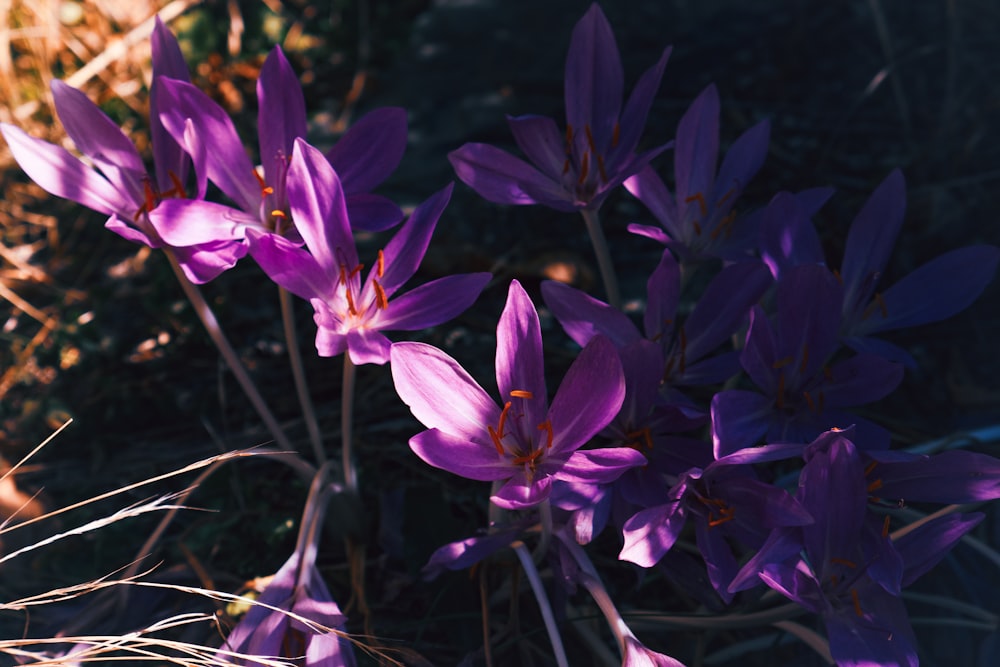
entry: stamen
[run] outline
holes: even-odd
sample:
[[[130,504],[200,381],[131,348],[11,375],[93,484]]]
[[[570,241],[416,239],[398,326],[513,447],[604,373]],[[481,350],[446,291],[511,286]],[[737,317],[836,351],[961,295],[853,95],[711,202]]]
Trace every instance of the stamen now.
[[[806,342],[803,346],[802,356],[802,360],[799,367],[799,373],[804,374],[806,370],[808,364],[809,354],[809,350],[808,345]]]
[[[852,588],[850,591],[856,615],[863,618],[863,612],[860,603],[859,594],[858,596],[857,590]]]
[[[184,185],[176,174],[172,170],[168,172],[168,176],[173,184],[173,189],[169,194],[178,198],[186,198],[186,191]]]
[[[701,227],[697,221],[692,221],[692,225],[694,228],[696,235],[701,235],[702,231]]]
[[[727,506],[728,507],[722,507],[719,511],[720,517],[713,520],[711,512],[710,514],[708,523],[710,527],[715,527],[732,520],[735,518],[735,509]]]
[[[377,280],[373,280],[373,287],[376,293],[376,308],[383,310],[387,309],[388,303],[387,296],[383,288]]]
[[[706,217],[708,212],[707,209],[707,205],[704,196],[700,191],[690,196],[685,199],[685,203],[698,202],[700,211],[702,217]]]
[[[499,455],[503,455],[505,453],[502,444],[500,440],[500,435],[494,430],[492,426],[488,426],[488,432],[493,443]]]
[[[834,268],[833,273],[834,275],[837,279],[840,284],[843,285],[844,283],[842,276],[839,270],[835,269]]]
[[[546,432],[546,449],[551,448],[553,443],[553,430],[552,425],[550,420],[547,420],[537,425],[538,430]]]
[[[586,180],[589,172],[589,152],[583,155],[580,171],[577,184],[578,186],[582,186]]]
[[[793,356],[789,356],[778,360],[773,363],[772,366],[773,369],[779,369],[791,364],[794,360]]]
[[[598,153],[590,126],[586,124],[584,128],[589,147],[591,151],[596,154]]]
[[[573,129],[571,125],[567,124],[565,139],[566,149],[566,154],[571,156],[572,152],[572,148],[574,133]]]
[[[258,173],[256,169],[252,169],[253,173],[257,180],[261,189],[262,196],[267,196],[273,194],[274,191],[272,187],[268,186],[264,180],[264,178]]]
[[[597,160],[598,169],[600,177],[603,182],[607,182],[607,175],[605,169],[604,161],[601,155],[595,152],[596,162]]]
[[[879,489],[883,486],[883,481],[879,478],[867,485],[866,490],[869,494]]]
[[[620,124],[616,120],[613,130],[612,138],[611,143],[612,148],[617,147],[620,139]]]
[[[277,209],[270,211],[270,216],[283,219],[287,218],[287,216],[284,212],[284,211]]]
[[[883,318],[887,318],[887,307],[885,302],[880,292],[876,292],[874,296],[875,300],[879,306],[880,312]]]
[[[637,450],[641,447],[650,451],[653,447],[650,428],[646,427],[642,429],[629,432],[625,434],[626,441],[625,445]]]
[[[877,465],[878,463],[877,461],[873,460],[865,467],[864,472],[866,476],[872,472]]]
[[[379,250],[377,256],[377,263],[376,274],[378,278],[382,278],[384,274],[384,254],[383,250]]]
[[[352,278],[356,276],[363,270],[364,266],[364,264],[359,264],[353,268],[351,272],[350,271],[349,277]]]
[[[882,533],[881,532],[883,539],[889,535],[889,531],[891,516],[887,514],[884,518]]]
[[[817,413],[816,407],[817,407],[813,399],[808,391],[803,391],[803,395],[807,403],[810,410]]]
[[[345,293],[348,304],[348,309],[350,314],[355,316],[359,313],[356,309],[352,293],[352,291],[349,286],[345,286]]]
[[[498,423],[497,434],[500,438],[504,437],[504,427],[507,416],[512,404],[511,401],[507,401],[505,404],[500,416]]]
[[[338,279],[338,285],[346,285],[347,281],[347,271],[345,265],[341,264],[340,267]]]
[[[833,564],[837,564],[842,565],[851,569],[854,569],[858,566],[855,562],[837,557],[831,557],[829,561]]]
[[[570,168],[571,162],[569,157],[567,157],[564,161],[562,172],[563,176],[564,175],[568,173]]]
[[[519,465],[526,463],[534,464],[534,462],[542,455],[543,449],[536,449],[525,455],[517,456],[512,459],[512,464]]]
[[[533,399],[533,392],[526,390],[511,390],[510,395],[512,398],[516,398]]]

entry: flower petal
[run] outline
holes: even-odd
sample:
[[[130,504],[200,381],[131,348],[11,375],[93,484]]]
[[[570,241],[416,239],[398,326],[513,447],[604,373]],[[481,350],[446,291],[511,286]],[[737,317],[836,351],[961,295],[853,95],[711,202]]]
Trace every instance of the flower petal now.
[[[606,337],[598,336],[591,340],[572,364],[557,391],[547,415],[554,435],[549,454],[556,455],[575,451],[611,422],[621,409],[625,394],[625,384],[620,360],[612,343]]]
[[[641,340],[642,336],[628,316],[612,306],[560,282],[554,281],[544,281],[541,285],[541,290],[544,300],[569,337],[583,348],[595,335],[601,334],[610,339],[615,346],[620,347]]]
[[[482,197],[494,203],[518,205],[541,204],[563,211],[570,212],[577,210],[573,195],[559,183],[544,175],[534,167],[502,150],[490,145],[475,143],[467,143],[447,156],[460,180],[472,188]]]
[[[449,276],[429,282],[393,299],[386,310],[382,311],[378,320],[378,328],[407,331],[417,330],[437,325],[452,319],[473,304],[493,276],[488,273],[476,273]]]
[[[717,459],[754,445],[767,431],[773,405],[773,401],[757,393],[741,390],[725,390],[714,395],[711,403],[712,433],[714,453]]]
[[[555,475],[556,479],[568,482],[602,484],[616,481],[626,470],[647,464],[647,459],[638,451],[629,447],[613,447],[575,451]]]
[[[610,25],[597,3],[593,3],[576,25],[572,33],[565,69],[565,99],[567,122],[574,132],[582,132],[589,127],[599,152],[603,152],[610,143],[615,125],[618,121],[623,97],[624,73],[617,45]]]
[[[307,132],[305,102],[303,92],[296,74],[279,46],[275,46],[268,55],[261,69],[257,83],[258,109],[258,129],[261,163],[263,167],[265,182],[274,187],[283,176],[283,167],[277,166],[291,156],[295,140],[306,137]]]
[[[509,478],[512,473],[512,467],[497,452],[491,443],[475,442],[466,437],[450,435],[435,428],[417,434],[408,443],[416,455],[429,465],[469,479],[481,481],[491,481]]]
[[[710,84],[693,102],[678,124],[675,151],[675,174],[678,215],[684,219],[684,211],[690,206],[701,207],[711,195],[716,173],[716,165],[719,149],[719,97],[715,84]],[[694,218],[705,217],[699,212]],[[695,201],[699,194],[702,199]]]
[[[513,280],[509,286],[508,299],[497,326],[497,343],[495,365],[497,382],[502,402],[511,400],[513,392],[529,392],[522,402],[525,414],[520,422],[529,424],[532,429],[546,420],[547,400],[541,333],[537,312],[526,292],[517,280]]]
[[[350,194],[365,193],[377,186],[397,168],[404,154],[407,142],[407,115],[405,109],[397,107],[387,107],[373,110],[360,118],[346,131],[326,154],[327,159],[337,172],[345,191]]]
[[[672,502],[667,504],[646,509],[639,512],[626,521],[623,527],[624,545],[619,555],[619,559],[634,563],[642,567],[651,567],[657,563],[676,541],[686,520],[686,512],[683,502]]]
[[[386,246],[383,253],[384,259],[384,272],[378,279],[387,296],[391,296],[415,273],[423,258],[438,220],[449,202],[454,184],[450,184],[419,205]]]
[[[201,200],[185,199],[164,199],[149,214],[150,223],[165,242],[171,246],[182,247],[224,241],[241,241],[246,238],[246,230],[248,226],[260,227],[258,220],[242,211],[218,203]]]
[[[501,410],[472,377],[452,358],[437,348],[425,344],[404,342],[394,344],[391,349],[391,371],[397,393],[418,420],[426,426],[460,438],[488,438],[487,426],[498,423]]]
[[[617,146],[613,152],[613,156],[609,161],[609,168],[614,169],[617,165],[620,156],[624,156],[633,152],[638,144],[642,133],[645,127],[650,108],[659,88],[665,66],[672,51],[672,47],[666,47],[663,51],[659,60],[642,74],[629,96],[621,115],[620,126],[620,135]]]
[[[346,194],[346,207],[352,230],[374,232],[390,229],[396,225],[403,219],[404,215],[400,207],[386,197],[368,193],[357,193],[353,194]]]

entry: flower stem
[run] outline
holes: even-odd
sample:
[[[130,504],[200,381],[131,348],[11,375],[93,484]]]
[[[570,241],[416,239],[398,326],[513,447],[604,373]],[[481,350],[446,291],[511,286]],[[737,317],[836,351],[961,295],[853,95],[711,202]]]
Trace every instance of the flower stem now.
[[[317,419],[308,388],[294,318],[293,301],[289,292],[283,288],[279,287],[279,293],[284,332],[295,388],[309,435],[310,441],[318,464],[322,465],[327,460]]]
[[[352,462],[353,414],[353,409],[355,388],[356,368],[346,351],[343,356],[344,360],[342,384],[341,436],[342,442],[342,464],[345,487],[349,492],[357,493],[358,489],[357,477]]]
[[[294,448],[263,399],[238,356],[221,329],[211,309],[198,287],[185,276],[174,254],[167,248],[163,248],[168,260],[184,291],[209,335],[249,400],[279,446],[293,452]]]
[[[584,219],[596,256],[609,304],[620,310],[622,305],[617,279],[608,246],[601,227],[597,210],[581,209],[581,213]]]
[[[538,572],[531,555],[524,543],[518,540],[511,545],[519,559],[525,572],[537,601],[552,645],[558,667],[568,667],[568,661],[549,601],[545,592]]]

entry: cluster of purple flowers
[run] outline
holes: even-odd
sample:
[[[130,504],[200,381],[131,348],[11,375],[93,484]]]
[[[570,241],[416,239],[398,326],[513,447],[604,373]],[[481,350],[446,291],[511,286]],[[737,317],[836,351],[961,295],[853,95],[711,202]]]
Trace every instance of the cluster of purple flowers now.
[[[389,341],[384,330],[422,330],[453,318],[473,303],[492,277],[484,272],[441,278],[396,296],[416,271],[452,192],[449,184],[406,218],[394,203],[371,192],[402,159],[406,136],[405,111],[385,108],[363,118],[326,154],[306,142],[306,109],[299,83],[280,49],[269,54],[258,83],[260,167],[253,166],[228,114],[191,83],[175,40],[160,23],[154,32],[151,110],[155,175],[150,175],[131,141],[82,93],[56,81],[52,95],[67,131],[89,164],[8,124],[0,128],[20,165],[44,189],[110,216],[106,226],[126,239],[172,252],[192,283],[207,282],[249,254],[276,284],[311,303],[315,312],[317,353],[328,358],[346,353],[354,364],[389,364],[397,393],[427,430],[410,439],[410,449],[430,466],[493,484],[491,522],[482,533],[440,548],[424,570],[429,575],[470,566],[497,551],[539,536],[536,553],[559,563],[563,586],[585,585],[611,623],[626,665],[678,665],[678,661],[644,647],[616,612],[582,546],[606,530],[621,535],[620,559],[649,569],[671,552],[688,525],[715,597],[726,605],[751,587],[768,586],[823,620],[833,660],[842,665],[916,666],[917,647],[900,591],[938,562],[983,516],[952,511],[910,527],[896,511],[908,502],[959,504],[1000,498],[1000,460],[961,450],[924,457],[893,449],[887,429],[850,411],[892,393],[914,359],[878,334],[947,318],[969,305],[994,277],[1000,250],[987,245],[952,250],[888,287],[880,281],[905,215],[903,174],[894,170],[873,193],[850,227],[843,258],[826,258],[811,219],[833,193],[828,188],[777,194],[765,207],[748,213],[737,208],[742,191],[764,163],[770,127],[762,121],[737,138],[718,167],[720,101],[713,85],[696,98],[678,124],[675,137],[646,151],[637,149],[671,49],[641,76],[624,105],[622,65],[611,27],[596,3],[575,26],[566,65],[566,129],[547,117],[508,118],[516,143],[533,165],[492,146],[469,143],[449,155],[458,178],[489,201],[593,214],[620,185],[644,204],[658,225],[634,224],[629,230],[664,245],[662,258],[649,275],[641,328],[616,306],[554,281],[541,285],[545,305],[582,350],[549,401],[538,311],[525,289],[514,280],[496,329],[496,401],[454,358],[427,343]],[[315,534],[309,533],[256,607],[230,635],[226,650],[305,656],[306,664],[352,664],[350,645],[340,638],[311,640],[323,627],[342,627],[344,619],[315,568]],[[386,230],[399,229],[364,269],[354,242],[354,230]],[[673,186],[663,181],[652,162],[673,147]],[[701,265],[716,273],[700,287],[687,278]],[[204,199],[209,181],[229,199],[225,204]],[[779,460],[784,477],[765,474]]]

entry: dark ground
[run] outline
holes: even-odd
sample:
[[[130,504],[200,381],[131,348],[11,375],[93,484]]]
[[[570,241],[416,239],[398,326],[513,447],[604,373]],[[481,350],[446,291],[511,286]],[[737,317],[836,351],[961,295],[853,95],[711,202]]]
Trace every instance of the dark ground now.
[[[620,47],[629,86],[668,43],[675,46],[643,140],[650,145],[668,140],[687,105],[709,81],[719,86],[724,144],[765,116],[773,122],[769,159],[743,200],[761,206],[777,191],[833,184],[838,192],[816,219],[831,257],[839,257],[847,227],[869,193],[891,169],[901,166],[909,184],[908,214],[889,273],[899,277],[941,252],[973,243],[1000,244],[1000,41],[1000,8],[988,1],[904,1],[604,2]],[[100,220],[71,205],[29,201],[27,210],[57,216],[60,246],[41,255],[55,283],[18,285],[35,302],[50,302],[61,324],[29,360],[33,365],[7,393],[2,407],[7,455],[27,451],[68,414],[77,422],[50,446],[24,481],[57,505],[225,450],[267,440],[191,313],[162,258],[153,255],[122,279],[108,269],[134,256],[134,248],[100,229]],[[571,28],[590,3],[466,0],[394,3],[371,1],[369,76],[356,113],[382,105],[401,105],[409,110],[410,143],[400,168],[381,190],[403,204],[414,205],[454,178],[445,154],[469,140],[513,147],[503,114],[541,113],[561,119],[563,65]],[[366,510],[386,528],[402,517],[403,552],[384,541],[372,551],[370,594],[379,634],[400,639],[436,664],[453,664],[478,643],[477,592],[464,573],[427,588],[413,578],[431,548],[468,535],[482,522],[482,489],[429,470],[409,453],[404,441],[420,428],[396,398],[386,369],[361,368],[357,420]],[[486,385],[492,374],[493,332],[510,277],[535,286],[549,264],[566,261],[578,268],[581,287],[597,288],[588,242],[578,219],[539,208],[496,207],[458,183],[424,266],[425,278],[457,271],[493,270],[498,279],[468,314],[424,339],[445,346]],[[866,413],[890,427],[903,445],[1000,422],[1000,363],[995,346],[1000,327],[1000,280],[972,308],[949,321],[896,336],[921,364],[893,396]],[[162,555],[169,564],[185,561],[177,546],[184,543],[221,589],[275,569],[288,555],[304,490],[265,464],[240,465],[236,473],[220,475],[194,498],[196,505],[229,510],[180,520]],[[285,362],[276,294],[249,263],[205,288],[224,326],[296,442],[306,444]],[[304,75],[318,143],[329,136],[357,62],[351,47],[352,2],[328,34],[348,39],[345,59],[324,59],[324,49],[289,54]],[[659,246],[624,231],[645,212],[623,192],[606,203],[602,215],[628,300],[643,297],[645,276],[659,258]],[[330,450],[337,446],[340,360],[306,359]],[[144,534],[140,523],[126,541],[119,532],[82,541],[103,573],[132,558],[119,545]],[[31,564],[39,582],[84,576],[91,566],[58,551]],[[333,538],[321,557],[336,597],[348,596],[339,544]],[[617,575],[625,606],[656,607],[625,572]],[[6,332],[15,364],[27,317],[14,311]],[[573,355],[555,328],[546,331],[556,369]],[[300,329],[307,342],[314,332],[307,306],[299,303]],[[931,645],[925,664],[956,664],[937,645]],[[252,107],[252,78],[234,79]],[[665,634],[664,648],[676,649],[683,636]],[[24,179],[15,173],[3,174],[4,186]],[[308,25],[327,26],[322,9]],[[63,362],[70,349],[80,356],[73,364]],[[247,114],[247,136],[253,136],[253,114]],[[875,10],[885,13],[882,38]],[[975,654],[975,644],[952,649]],[[669,155],[657,164],[669,174]]]

